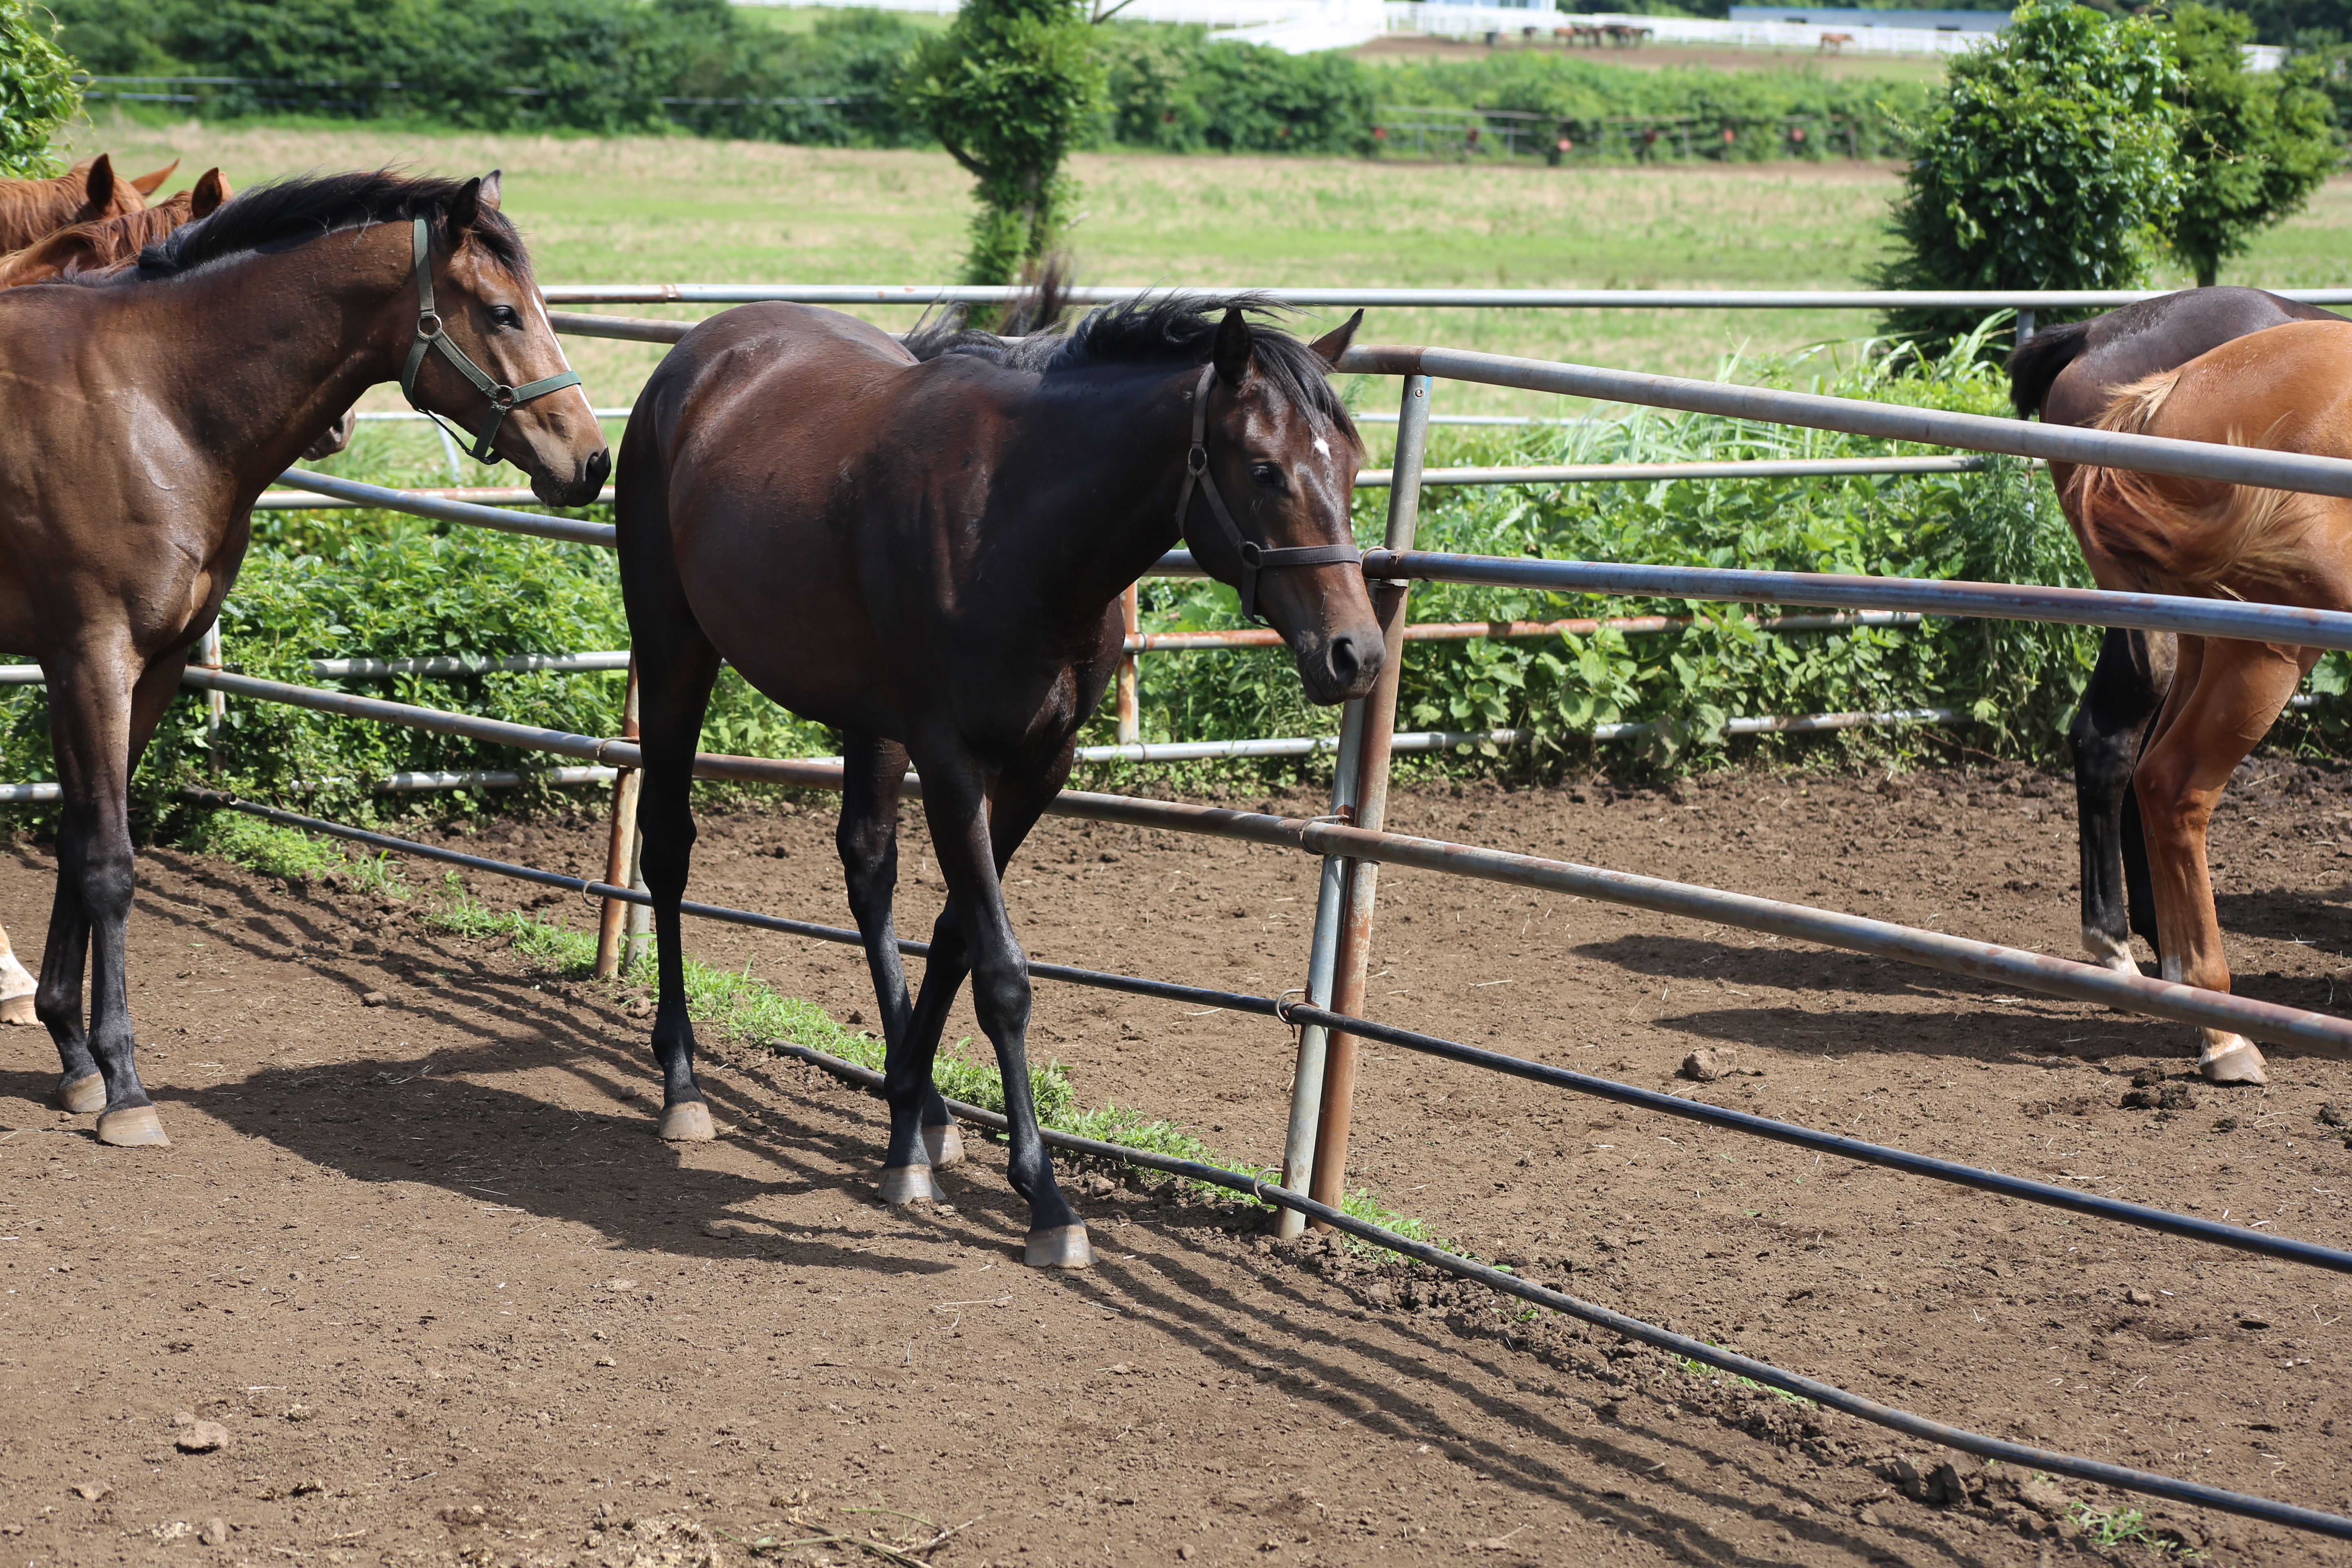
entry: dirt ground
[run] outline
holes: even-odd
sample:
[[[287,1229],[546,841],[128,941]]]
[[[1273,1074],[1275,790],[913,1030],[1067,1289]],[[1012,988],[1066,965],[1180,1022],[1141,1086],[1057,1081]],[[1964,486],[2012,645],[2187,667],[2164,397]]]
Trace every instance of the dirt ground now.
[[[940,1564],[1780,1562],[2026,1565],[2090,1554],[2153,1562],[2144,1542],[2099,1549],[2067,1503],[2125,1500],[2003,1476],[1845,1419],[1800,1408],[1377,1259],[1273,1246],[1247,1215],[1075,1171],[1102,1263],[1078,1276],[1026,1271],[1000,1151],[979,1139],[939,1211],[884,1212],[869,1198],[883,1129],[877,1104],[810,1070],[737,1047],[707,1073],[728,1137],[680,1149],[650,1137],[652,1074],[627,996],[424,928],[438,871],[418,867],[408,902],[262,879],[178,850],[148,855],[132,931],[131,997],[172,1149],[110,1152],[47,1102],[56,1059],[37,1030],[1,1035],[0,1563],[743,1563],[762,1539],[788,1562],[879,1562],[824,1532],[922,1543]],[[1352,1176],[1456,1243],[1570,1289],[1949,1422],[2334,1510],[2349,1509],[2343,1280],[1581,1101],[1380,1047],[1364,1063]],[[1383,878],[1371,1010],[1433,1032],[1908,1147],[2343,1245],[2352,1154],[2324,1119],[2352,1101],[2346,1067],[2276,1052],[2267,1091],[2194,1087],[2189,1031],[1731,931],[1391,868]],[[1609,786],[1403,791],[1391,826],[1739,888],[2062,952],[2074,952],[2071,803],[2041,776],[1949,771],[1894,781],[1748,773],[1671,795]],[[1314,863],[1285,852],[1048,820],[1009,878],[1018,923],[1034,957],[1265,992],[1297,984],[1311,916]],[[1082,1099],[1151,1108],[1247,1160],[1277,1160],[1291,1065],[1286,1033],[1267,1021],[1040,984],[1033,1049],[1067,1064]],[[2226,804],[2215,833],[2222,916],[2244,993],[2325,1007],[2352,963],[2352,778],[2269,763]],[[706,816],[694,897],[846,923],[825,800]],[[853,1016],[873,1012],[855,951],[707,924],[688,927],[698,952]],[[2243,1521],[2158,1507],[2148,1527],[2221,1563],[2342,1562],[2339,1548]],[[478,852],[568,870],[601,866],[601,826],[588,814],[465,835]],[[29,842],[0,856],[0,908],[33,940],[54,862]],[[1697,1089],[1673,1076],[1690,1048],[1729,1044],[1751,1073]],[[912,841],[902,929],[922,930],[939,882]],[[2145,1068],[2189,1091],[2170,1111],[2121,1106]],[[483,879],[482,896],[590,917],[583,903]]]

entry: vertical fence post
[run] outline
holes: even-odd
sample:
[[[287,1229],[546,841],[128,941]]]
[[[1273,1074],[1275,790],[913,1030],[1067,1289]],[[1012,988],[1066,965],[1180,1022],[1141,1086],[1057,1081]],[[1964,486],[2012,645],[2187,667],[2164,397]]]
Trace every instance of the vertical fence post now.
[[[1375,586],[1374,605],[1384,633],[1385,655],[1380,676],[1365,704],[1356,776],[1354,824],[1376,831],[1384,825],[1395,715],[1403,658],[1408,583],[1391,579]],[[1334,1032],[1327,1041],[1324,1079],[1309,1195],[1336,1207],[1343,1199],[1358,1045],[1351,1036]],[[1410,551],[1415,543],[1429,418],[1429,380],[1418,374],[1404,378],[1385,542],[1390,550]],[[1378,866],[1370,861],[1349,862],[1333,972],[1332,1010],[1361,1016],[1377,888]]]
[[[1294,1191],[1303,1190],[1311,1180],[1327,1059],[1328,1031],[1320,1025],[1305,1025],[1300,1029],[1292,1101],[1284,1152],[1282,1184]],[[1305,994],[1309,1005],[1329,1006],[1346,888],[1347,861],[1337,856],[1323,858]],[[1346,704],[1333,780],[1330,816],[1340,821],[1352,821],[1366,703],[1360,699]],[[1305,1230],[1306,1216],[1295,1209],[1282,1209],[1277,1217],[1277,1237],[1293,1239]]]
[[[2013,348],[2021,347],[2034,335],[2036,329],[2036,311],[2029,307],[2016,310],[2013,339]]]
[[[1131,650],[1123,652],[1117,672],[1115,707],[1118,743],[1125,745],[1139,742],[1139,654]],[[1138,584],[1129,584],[1121,598],[1123,637],[1133,640],[1139,634],[1139,611]]]
[[[611,886],[633,887],[637,858],[636,817],[641,779],[638,769],[620,768],[614,784],[604,881]],[[632,905],[608,897],[603,901],[594,973],[596,977],[609,980],[623,972],[623,940]],[[632,741],[639,739],[639,701],[637,670],[633,655],[627,672],[621,738]]]
[[[216,689],[206,691],[206,729],[208,759],[211,771],[219,773],[221,733],[225,722],[226,695]],[[216,617],[199,642],[194,661],[199,668],[217,675],[223,668],[222,636]]]

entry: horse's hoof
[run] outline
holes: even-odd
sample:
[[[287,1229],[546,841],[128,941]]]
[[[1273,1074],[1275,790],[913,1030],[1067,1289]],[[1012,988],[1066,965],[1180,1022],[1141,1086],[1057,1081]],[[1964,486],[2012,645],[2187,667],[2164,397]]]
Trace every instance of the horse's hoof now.
[[[925,1125],[919,1130],[933,1170],[950,1168],[963,1162],[965,1155],[959,1125],[954,1121],[936,1126]]]
[[[2258,1048],[2243,1037],[2231,1037],[2230,1044],[2217,1048],[2210,1047],[2199,1061],[2199,1069],[2209,1082],[2218,1085],[2265,1085],[2268,1081],[2264,1061]]]
[[[2142,973],[2130,950],[2128,939],[2120,941],[2102,931],[2085,926],[2082,932],[2082,943],[2091,963],[2120,973],[2139,977]]]
[[[107,1103],[108,1096],[101,1076],[95,1071],[61,1085],[58,1092],[58,1103],[66,1111],[74,1115],[89,1115],[102,1112]]]
[[[1087,1228],[1083,1223],[1030,1233],[1026,1239],[1024,1261],[1029,1267],[1076,1268],[1091,1267],[1096,1260]]]
[[[34,994],[27,993],[20,995],[0,998],[0,1025],[26,1026],[37,1023]]]
[[[670,1106],[664,1110],[656,1128],[657,1137],[669,1142],[713,1142],[717,1134],[707,1104],[701,1101],[688,1101]]]
[[[920,1202],[940,1203],[946,1201],[946,1194],[934,1179],[931,1167],[918,1165],[885,1167],[877,1192],[885,1205],[899,1205]]]
[[[152,1106],[139,1106],[102,1113],[97,1121],[97,1136],[102,1143],[118,1147],[170,1146],[170,1141],[163,1130],[157,1111]]]

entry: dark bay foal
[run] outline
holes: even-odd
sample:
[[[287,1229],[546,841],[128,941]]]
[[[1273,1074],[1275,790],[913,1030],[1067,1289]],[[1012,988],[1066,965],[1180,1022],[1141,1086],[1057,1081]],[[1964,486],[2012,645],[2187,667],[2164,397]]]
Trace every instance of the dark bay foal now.
[[[1001,896],[1002,871],[1068,774],[1076,732],[1098,704],[1120,654],[1119,594],[1180,538],[1282,631],[1311,699],[1331,704],[1368,692],[1382,661],[1381,641],[1349,530],[1351,490],[1363,449],[1328,378],[1358,321],[1311,344],[1249,321],[1262,300],[1164,299],[1094,312],[1066,336],[933,332],[902,342],[847,315],[785,303],[744,306],[700,324],[671,352],[639,396],[621,447],[617,509],[623,581],[640,678],[644,738],[643,867],[654,899],[661,988],[652,1047],[665,1078],[664,1138],[711,1138],[683,989],[678,915],[693,842],[689,772],[709,694],[722,657],[783,707],[842,730],[848,773],[837,841],[885,1026],[890,1131],[880,1191],[893,1204],[938,1197],[932,1173],[961,1153],[931,1072],[946,1010],[967,973],[1004,1083],[1013,1187],[1031,1209],[1025,1258],[1034,1266],[1084,1267],[1093,1258],[1084,1226],[1056,1187],[1031,1102],[1024,1047],[1031,982]],[[919,994],[910,1002],[891,917],[901,779],[912,760],[948,894]]]

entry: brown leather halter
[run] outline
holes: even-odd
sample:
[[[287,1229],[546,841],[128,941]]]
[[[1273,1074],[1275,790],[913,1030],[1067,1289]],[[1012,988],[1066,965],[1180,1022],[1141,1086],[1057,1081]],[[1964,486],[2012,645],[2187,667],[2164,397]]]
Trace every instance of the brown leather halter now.
[[[1213,362],[1204,365],[1194,393],[1191,443],[1185,460],[1185,476],[1175,515],[1181,532],[1189,537],[1188,515],[1195,484],[1207,499],[1212,514],[1236,552],[1241,564],[1240,597],[1243,613],[1249,621],[1265,624],[1255,606],[1256,578],[1260,570],[1332,563],[1361,563],[1362,552],[1352,543],[1268,549],[1244,538],[1209,471],[1205,437],[1209,395],[1216,376]]]

